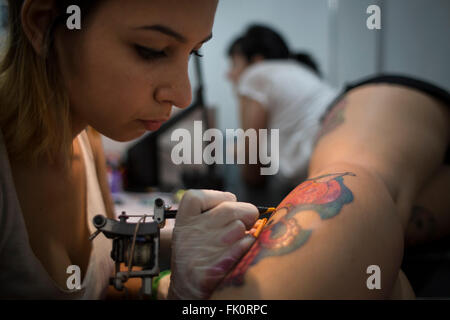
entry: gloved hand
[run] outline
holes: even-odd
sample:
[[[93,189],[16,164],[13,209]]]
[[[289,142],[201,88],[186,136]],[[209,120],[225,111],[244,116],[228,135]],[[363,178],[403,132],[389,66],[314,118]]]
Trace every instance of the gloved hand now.
[[[235,195],[231,193],[209,190],[190,190],[185,193],[180,203],[173,232],[172,246],[171,275],[168,299],[207,299],[220,282],[241,257],[245,254],[254,242],[256,238],[247,234],[259,216],[257,208],[250,203],[237,202]]]

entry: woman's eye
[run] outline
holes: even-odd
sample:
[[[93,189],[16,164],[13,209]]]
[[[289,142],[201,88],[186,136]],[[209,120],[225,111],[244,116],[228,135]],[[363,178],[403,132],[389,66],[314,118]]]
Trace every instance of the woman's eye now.
[[[139,45],[135,45],[135,48],[137,52],[143,59],[148,60],[152,60],[154,59],[166,57],[166,55],[164,51],[161,51],[155,50],[145,47]]]
[[[203,57],[203,55],[198,52],[200,51],[196,50],[192,50],[194,51],[191,51],[191,55],[194,55],[199,57]]]
[[[145,60],[153,60],[155,59],[167,57],[167,55],[164,51],[160,51],[138,45],[135,45],[135,48],[140,57],[141,57]],[[200,51],[196,50],[192,50],[190,54],[195,55],[199,57],[203,57],[204,56],[198,52]]]

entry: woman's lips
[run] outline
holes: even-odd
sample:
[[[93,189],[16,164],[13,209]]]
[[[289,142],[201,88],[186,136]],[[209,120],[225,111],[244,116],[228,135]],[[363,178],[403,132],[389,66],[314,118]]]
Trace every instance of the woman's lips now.
[[[151,121],[144,120],[140,120],[143,124],[146,129],[146,130],[151,131],[155,131],[159,129],[165,121],[161,120],[149,120]]]

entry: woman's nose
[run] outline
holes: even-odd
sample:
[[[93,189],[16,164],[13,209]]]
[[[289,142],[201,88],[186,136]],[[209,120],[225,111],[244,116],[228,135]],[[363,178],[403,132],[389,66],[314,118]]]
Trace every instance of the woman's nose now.
[[[156,91],[155,95],[155,99],[160,103],[168,103],[179,108],[184,108],[188,107],[191,103],[192,99],[192,91],[187,66],[183,72],[174,72],[173,76],[170,76],[166,84],[159,86]]]

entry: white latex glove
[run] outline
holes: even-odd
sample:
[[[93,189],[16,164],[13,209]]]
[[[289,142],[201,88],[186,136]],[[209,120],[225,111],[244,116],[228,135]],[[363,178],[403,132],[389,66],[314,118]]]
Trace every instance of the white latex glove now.
[[[241,257],[246,253],[255,240],[253,236],[246,234],[246,230],[250,230],[259,216],[257,208],[250,203],[236,202],[236,197],[233,193],[208,190],[189,190],[185,194],[180,203],[173,232],[170,288],[168,299],[207,299],[220,282]]]

